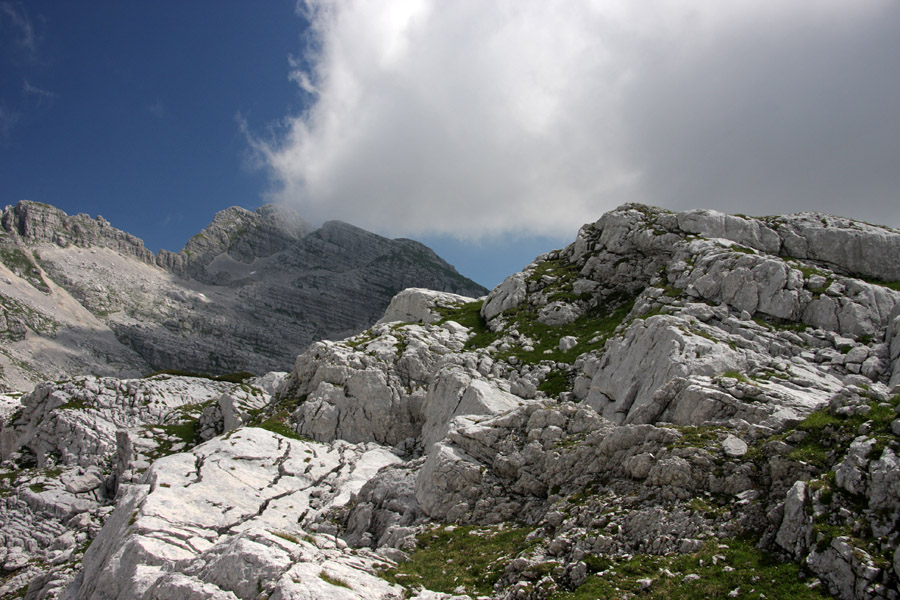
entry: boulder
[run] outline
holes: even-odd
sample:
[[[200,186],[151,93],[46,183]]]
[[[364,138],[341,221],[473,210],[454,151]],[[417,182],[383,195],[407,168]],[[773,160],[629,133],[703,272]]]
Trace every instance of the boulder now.
[[[383,316],[376,324],[397,322],[412,323],[433,323],[441,319],[440,309],[455,308],[475,301],[475,299],[460,295],[417,288],[409,288],[400,292],[393,297]]]

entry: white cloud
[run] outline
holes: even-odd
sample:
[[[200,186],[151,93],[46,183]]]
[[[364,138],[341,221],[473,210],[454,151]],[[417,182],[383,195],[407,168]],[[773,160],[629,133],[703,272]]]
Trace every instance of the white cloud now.
[[[751,213],[792,209],[823,209],[900,224],[896,198],[883,195],[900,184],[884,153],[896,152],[900,131],[896,113],[900,100],[896,61],[900,20],[891,0],[732,0],[661,0],[654,2],[567,0],[341,1],[309,0],[301,6],[314,35],[304,61],[294,60],[292,78],[312,99],[304,114],[289,116],[280,134],[250,140],[273,178],[273,198],[294,204],[310,219],[338,218],[388,234],[448,233],[469,239],[507,231],[551,235],[571,234],[579,225],[626,201],[641,201],[675,207],[708,206]],[[849,175],[836,190],[841,171]]]
[[[24,55],[27,60],[35,60],[38,49],[38,38],[31,20],[27,12],[21,2],[6,2],[0,2],[0,25],[7,23],[11,26],[13,39],[17,47]]]
[[[49,104],[52,103],[55,97],[55,93],[38,87],[33,85],[26,79],[23,84],[23,94],[27,97],[33,98],[37,106],[40,107],[45,103]]]

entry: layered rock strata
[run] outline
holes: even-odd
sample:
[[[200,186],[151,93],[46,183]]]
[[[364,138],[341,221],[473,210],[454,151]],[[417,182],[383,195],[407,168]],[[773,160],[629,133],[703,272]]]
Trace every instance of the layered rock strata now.
[[[0,379],[12,390],[25,391],[40,379],[82,374],[133,376],[164,369],[217,374],[248,370],[258,374],[286,368],[312,340],[347,336],[376,322],[394,294],[408,287],[420,286],[477,296],[487,291],[459,274],[427,247],[407,239],[390,240],[341,222],[329,222],[316,230],[291,210],[267,205],[253,212],[235,206],[222,211],[177,254],[163,251],[154,256],[139,239],[115,228],[101,217],[71,216],[47,204],[23,201],[0,214],[0,368]]]

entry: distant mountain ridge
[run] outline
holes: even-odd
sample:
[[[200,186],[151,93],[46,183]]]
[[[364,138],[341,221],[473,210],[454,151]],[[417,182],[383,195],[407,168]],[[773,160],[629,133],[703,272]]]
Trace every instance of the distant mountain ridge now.
[[[472,296],[483,295],[487,290],[463,276],[424,245],[407,239],[391,240],[335,220],[316,229],[290,209],[268,205],[252,211],[233,206],[222,211],[178,253],[162,250],[156,255],[137,237],[114,227],[102,217],[71,215],[45,203],[23,201],[4,209],[0,218],[0,302],[3,306],[0,353],[1,381],[9,389],[27,389],[32,381],[74,374],[137,375],[153,370],[176,369],[214,373],[248,370],[258,372],[289,369],[295,356],[312,341],[348,335],[375,323],[395,293],[408,287],[425,287]]]

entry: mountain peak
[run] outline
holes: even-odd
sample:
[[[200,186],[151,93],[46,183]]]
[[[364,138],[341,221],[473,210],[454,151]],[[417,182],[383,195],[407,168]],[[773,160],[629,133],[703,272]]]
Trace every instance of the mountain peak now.
[[[5,209],[0,220],[5,236],[0,235],[0,259],[9,271],[7,290],[0,289],[0,301],[8,312],[0,322],[0,337],[7,335],[10,355],[0,352],[0,380],[17,387],[37,378],[84,372],[106,375],[117,372],[134,374],[168,368],[214,373],[285,369],[310,341],[352,333],[376,322],[394,294],[407,287],[431,287],[478,296],[486,290],[456,273],[435,255],[424,261],[407,255],[406,246],[346,224],[330,224],[313,236],[314,228],[289,207],[266,205],[254,211],[234,206],[218,212],[210,224],[188,242],[181,253],[162,251],[155,257],[139,239],[113,227],[103,217],[70,216],[50,205],[25,201]],[[66,348],[63,352],[46,352],[46,346]]]
[[[216,213],[211,223],[188,241],[181,253],[186,259],[187,271],[194,276],[201,274],[204,267],[219,255],[227,254],[232,258],[241,262],[249,263],[258,258],[265,258],[286,249],[312,231],[312,227],[293,210],[283,206],[265,205],[253,212],[240,207],[230,207]]]

